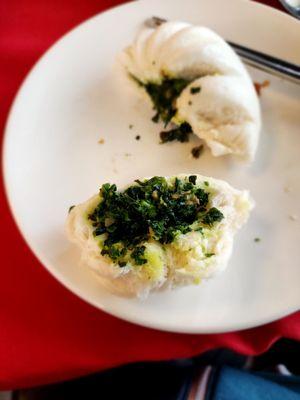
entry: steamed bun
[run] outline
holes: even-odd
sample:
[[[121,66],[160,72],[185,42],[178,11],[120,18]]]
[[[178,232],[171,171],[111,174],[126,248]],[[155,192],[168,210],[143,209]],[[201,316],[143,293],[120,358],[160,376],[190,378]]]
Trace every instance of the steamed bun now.
[[[223,181],[198,175],[182,175],[167,177],[156,177],[139,181],[119,192],[114,185],[104,184],[99,193],[83,203],[76,206],[69,213],[66,226],[68,236],[81,250],[82,262],[96,272],[103,285],[116,294],[127,296],[136,296],[144,298],[152,291],[161,290],[200,283],[204,279],[211,278],[217,273],[225,269],[232,251],[234,235],[247,220],[253,204],[248,192],[235,189]],[[125,193],[128,201],[125,210],[127,220],[134,217],[124,229],[123,237],[117,234],[119,242],[115,243],[114,252],[117,248],[117,258],[113,259],[106,247],[109,236],[108,230],[115,233],[113,225],[122,213],[121,195]],[[122,253],[123,243],[128,243],[132,225],[137,222],[137,230],[142,229],[146,234],[137,245],[143,248],[142,263],[133,255],[134,247],[126,247],[127,252]],[[172,233],[172,239],[167,238],[167,229],[179,219],[181,224],[186,216],[189,224],[184,227],[176,225]],[[107,232],[103,234],[103,229],[96,231],[95,214],[102,216]],[[182,215],[188,207],[196,205],[196,213],[191,221],[189,216]],[[116,196],[117,202],[116,215],[112,211],[114,206],[110,196]],[[167,226],[159,226],[160,222],[159,211],[165,219]],[[104,199],[108,199],[109,208],[104,212]],[[148,189],[147,197],[143,196],[143,187]],[[172,201],[174,208],[170,211],[168,201]],[[182,194],[187,201],[180,209],[183,200]],[[145,219],[146,210],[152,211]],[[166,190],[171,195],[167,201]],[[124,224],[119,219],[118,224]]]
[[[125,49],[121,55],[121,62],[128,74],[144,85],[149,83],[160,84],[166,79],[185,79],[188,83],[177,98],[174,105],[176,112],[171,121],[178,125],[185,122],[191,125],[193,132],[206,142],[214,156],[233,154],[248,160],[253,160],[257,146],[261,124],[259,101],[252,82],[244,66],[239,58],[229,45],[218,35],[210,29],[181,22],[167,22],[156,28],[146,28],[141,31],[132,45]],[[144,90],[142,85],[136,85],[137,90]],[[196,88],[194,94],[192,88]]]

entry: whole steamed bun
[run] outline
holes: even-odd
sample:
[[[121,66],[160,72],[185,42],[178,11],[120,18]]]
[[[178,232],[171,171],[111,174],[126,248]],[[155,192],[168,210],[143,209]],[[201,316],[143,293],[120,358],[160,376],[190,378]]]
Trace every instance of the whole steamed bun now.
[[[190,82],[181,93],[176,101],[177,112],[171,121],[179,125],[184,121],[191,125],[193,132],[206,142],[214,156],[233,154],[247,160],[253,160],[257,147],[261,125],[259,101],[250,77],[242,62],[225,40],[208,28],[181,22],[167,22],[155,28],[144,28],[139,34],[133,44],[125,49],[121,55],[121,61],[128,74],[144,84],[151,83],[159,84],[166,78],[177,78],[186,79]],[[196,88],[197,93],[191,93],[191,88]],[[135,85],[140,90],[144,90],[142,86]]]

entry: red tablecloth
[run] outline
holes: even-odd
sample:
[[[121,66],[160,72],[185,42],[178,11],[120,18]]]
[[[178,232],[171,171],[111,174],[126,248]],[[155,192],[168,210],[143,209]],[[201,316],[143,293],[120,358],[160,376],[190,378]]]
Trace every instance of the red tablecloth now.
[[[300,339],[300,313],[262,327],[237,333],[210,335],[189,335],[165,333],[140,327],[124,322],[94,308],[82,301],[64,288],[44,269],[31,253],[21,237],[10,215],[1,182],[0,195],[1,217],[1,259],[0,298],[0,389],[31,386],[65,379],[134,361],[170,359],[195,355],[209,349],[220,347],[228,347],[243,353],[253,354],[262,352],[281,336]],[[81,21],[105,9],[121,2],[120,0],[1,0],[0,5],[0,86],[1,99],[0,106],[0,132],[2,130],[11,101],[22,80],[29,69],[42,53],[60,36]],[[279,7],[276,0],[267,3]]]

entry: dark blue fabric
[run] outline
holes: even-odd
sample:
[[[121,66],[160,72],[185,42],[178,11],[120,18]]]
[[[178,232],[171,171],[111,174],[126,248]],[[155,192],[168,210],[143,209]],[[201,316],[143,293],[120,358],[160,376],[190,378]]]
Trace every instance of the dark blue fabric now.
[[[293,378],[293,382],[291,382],[289,378],[280,377],[280,382],[276,381],[276,375],[274,374],[271,379],[267,379],[267,375],[263,376],[249,372],[229,367],[224,367],[219,370],[219,373],[214,375],[213,389],[210,393],[209,400],[300,400],[300,394],[296,392],[300,387],[300,379]],[[293,389],[286,387],[285,384],[292,384]]]
[[[296,392],[300,394],[300,377],[298,376],[287,376],[266,372],[254,372],[254,374],[275,382],[278,384],[283,385],[287,388]]]

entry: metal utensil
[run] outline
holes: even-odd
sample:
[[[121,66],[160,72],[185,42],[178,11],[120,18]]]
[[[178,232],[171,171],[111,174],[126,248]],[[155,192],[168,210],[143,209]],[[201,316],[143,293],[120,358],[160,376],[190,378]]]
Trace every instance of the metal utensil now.
[[[235,43],[228,40],[228,43],[244,61],[245,63],[264,71],[288,80],[298,84],[300,84],[300,66],[269,55],[246,47]]]
[[[298,0],[279,0],[280,2],[287,11],[295,17],[299,19],[300,19],[300,1]]]

